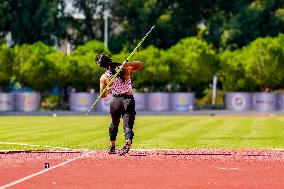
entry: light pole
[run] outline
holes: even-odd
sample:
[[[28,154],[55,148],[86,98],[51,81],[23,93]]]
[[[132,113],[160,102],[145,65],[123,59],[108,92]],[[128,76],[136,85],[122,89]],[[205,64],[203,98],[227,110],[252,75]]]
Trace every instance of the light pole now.
[[[110,15],[110,11],[108,10],[104,10],[103,15],[104,13],[104,45],[105,49],[108,49],[108,18]]]

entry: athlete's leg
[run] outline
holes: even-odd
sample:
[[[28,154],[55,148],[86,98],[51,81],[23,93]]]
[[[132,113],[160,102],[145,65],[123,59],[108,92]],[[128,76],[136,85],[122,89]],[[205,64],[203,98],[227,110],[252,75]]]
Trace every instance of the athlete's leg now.
[[[132,97],[131,99],[125,99],[123,102],[123,108],[124,108],[122,112],[123,123],[125,138],[126,141],[130,141],[132,142],[134,135],[133,129],[135,117],[136,112],[135,111],[135,101]]]
[[[132,143],[134,134],[133,129],[135,117],[136,112],[135,111],[135,100],[132,98],[128,99],[124,99],[123,104],[123,112],[122,110],[123,124],[125,137],[125,141],[126,141],[124,146],[119,152],[118,151],[119,155],[123,155],[127,153],[128,153]]]
[[[118,131],[118,127],[120,122],[121,114],[121,100],[118,98],[114,97],[110,103],[110,112],[112,120],[112,121],[109,127],[110,145],[111,146],[115,146],[115,143]]]

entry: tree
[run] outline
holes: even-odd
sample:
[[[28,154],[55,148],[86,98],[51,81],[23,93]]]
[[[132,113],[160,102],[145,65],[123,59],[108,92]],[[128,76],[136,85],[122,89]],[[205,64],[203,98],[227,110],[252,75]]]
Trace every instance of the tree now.
[[[284,85],[280,82],[284,80],[284,74],[280,70],[284,70],[284,60],[283,41],[276,38],[267,37],[265,38],[259,38],[254,41],[248,45],[245,49],[246,56],[244,56],[244,64],[247,75],[247,77],[251,78],[258,88],[256,89],[261,90],[265,85],[272,89],[276,89]],[[281,36],[278,37],[281,38]]]
[[[215,13],[214,11],[211,16],[206,20],[207,29],[208,31],[204,37],[209,42],[214,44],[216,48],[227,49],[236,49],[244,46],[248,44],[252,41],[259,37],[271,36],[276,37],[279,33],[284,32],[284,1],[249,0],[233,1],[220,1],[216,4],[217,8]]]
[[[284,74],[279,70],[283,70],[284,66],[284,50],[283,45],[284,43],[283,34],[275,38],[268,37],[264,38],[260,38],[255,40],[248,45],[241,49],[233,51],[226,51],[220,54],[221,68],[219,72],[223,88],[226,91],[248,91],[252,92],[257,91],[261,91],[264,87],[268,87],[271,89],[277,89],[283,87]]]
[[[33,43],[37,41],[42,41],[47,44],[52,45],[67,40],[76,45],[81,45],[87,41],[95,39],[102,40],[104,29],[103,14],[104,10],[111,9],[111,15],[109,25],[109,46],[112,51],[116,53],[120,52],[123,48],[129,50],[133,49],[135,45],[152,25],[156,25],[156,29],[151,33],[151,37],[142,44],[144,48],[150,45],[165,49],[169,48],[183,38],[197,36],[201,39],[205,39],[209,44],[213,44],[215,48],[222,50],[227,48],[233,50],[245,46],[258,37],[275,36],[284,32],[284,0],[278,0],[271,1],[265,0],[241,0],[235,1],[213,0],[201,0],[197,1],[191,0],[176,1],[164,0],[94,0],[90,1],[80,0],[73,0],[72,4],[75,10],[83,15],[79,18],[66,11],[66,0],[40,0],[36,1],[28,0],[2,0],[0,3],[0,14],[3,15],[0,19],[0,37],[2,37],[10,31],[16,44]]]
[[[252,80],[247,77],[247,72],[246,74],[244,58],[246,52],[243,50],[239,50],[231,51],[227,50],[219,54],[220,62],[219,79],[222,85],[222,89],[225,91],[244,91],[253,92],[256,88],[255,84]]]
[[[218,60],[215,53],[205,41],[193,37],[191,38],[185,38],[178,43],[167,50],[162,50],[152,46],[150,46],[137,52],[133,59],[144,62],[144,67],[138,74],[133,74],[134,86],[138,91],[196,91],[197,96],[201,96],[204,89],[210,85],[213,75],[218,71]],[[117,59],[124,60],[120,57],[126,58],[126,53],[122,53],[124,56],[113,56]]]
[[[194,37],[183,39],[178,43],[170,48],[168,51],[169,55],[168,59],[169,63],[171,79],[170,80],[175,83],[180,85],[182,91],[188,90],[197,92],[197,96],[202,96],[202,93],[205,88],[208,87],[212,80],[213,76],[217,73],[218,69],[218,61],[217,57],[215,53],[207,43],[201,40]]]
[[[46,61],[54,64],[54,73],[52,73],[56,76],[56,80],[53,81],[59,88],[60,89],[67,87],[70,83],[69,79],[70,77],[69,69],[70,63],[69,57],[61,52],[56,50],[54,51],[51,52],[53,53],[47,53],[45,57]]]
[[[103,12],[107,3],[107,1],[95,0],[90,1],[80,0],[74,0],[73,3],[74,8],[78,9],[78,11],[82,14],[82,18],[77,18],[73,19],[72,24],[73,28],[69,28],[72,30],[76,30],[73,32],[77,34],[73,38],[73,41],[77,44],[83,44],[84,42],[96,39],[103,39],[103,28],[104,30],[103,21]]]
[[[38,41],[42,41],[50,45],[56,44],[62,38],[66,37],[66,21],[64,13],[63,6],[58,5],[64,5],[64,0],[42,0],[38,1],[28,0],[8,0],[6,1],[1,1],[0,6],[0,13],[3,13],[3,17],[1,17],[0,22],[0,30],[7,32],[11,31],[13,40],[17,44],[22,44],[27,43],[32,44]],[[60,6],[62,9],[59,9]]]
[[[3,15],[0,18],[0,36],[1,38],[5,36],[7,33],[8,31],[9,33],[10,27],[9,27],[11,20],[12,22],[11,16],[12,16],[9,11],[10,11],[9,6],[9,1],[0,1],[0,15]]]
[[[169,70],[170,70],[169,66],[166,62],[162,60],[163,54],[164,56],[163,50],[159,50],[159,49],[153,46],[152,46],[147,47],[147,48],[137,52],[135,55],[134,60],[138,60],[143,62],[144,64],[143,69],[138,73],[140,74],[135,74],[133,75],[134,87],[139,91],[168,91],[167,86],[169,82],[171,76]]]
[[[69,74],[68,80],[69,80],[71,86],[75,87],[77,91],[82,91],[86,92],[88,89],[93,88],[97,91],[99,91],[99,80],[104,70],[97,65],[95,61],[95,57],[96,57],[98,53],[104,52],[109,53],[109,51],[104,49],[104,45],[102,42],[95,40],[91,41],[90,41],[84,45],[80,46],[73,52],[69,58],[70,63],[68,68]]]
[[[37,43],[30,45],[25,44],[20,46],[18,45],[14,47],[15,55],[15,70],[16,80],[24,87],[29,87],[39,92],[44,92],[52,89],[58,80],[59,76],[56,64],[53,59],[50,58],[50,55],[58,52],[52,48],[48,46],[41,42],[37,42]]]
[[[0,48],[0,87],[4,90],[8,90],[10,83],[13,78],[13,74],[14,58],[14,54],[13,50],[9,48],[5,45],[1,45]]]
[[[111,11],[115,21],[122,25],[123,30],[119,35],[123,37],[124,45],[128,45],[131,50],[133,48],[132,44],[135,44],[152,25],[156,25],[157,29],[152,33],[150,38],[145,42],[144,46],[151,44],[161,48],[168,48],[176,43],[184,37],[193,36],[197,34],[197,26],[213,7],[211,1],[207,1],[203,0],[198,2],[190,0],[180,1],[158,0],[147,0],[143,1],[137,0],[114,0],[110,2]]]

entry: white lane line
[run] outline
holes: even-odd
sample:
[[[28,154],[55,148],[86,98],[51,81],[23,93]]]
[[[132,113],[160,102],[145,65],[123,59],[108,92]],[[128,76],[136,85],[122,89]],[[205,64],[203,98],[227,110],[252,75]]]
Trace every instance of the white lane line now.
[[[68,160],[56,165],[46,169],[44,169],[38,172],[34,173],[30,175],[14,181],[4,185],[0,186],[0,189],[5,189],[9,187],[13,186],[20,183],[37,176],[52,170],[59,167],[67,164],[74,161],[86,156],[94,152],[95,151],[92,151],[88,152],[75,158]]]
[[[44,145],[30,144],[18,142],[4,142],[0,141],[0,144],[13,145],[27,146],[34,147],[41,147],[48,148],[59,149],[63,150],[76,151],[89,151],[91,150],[81,149],[75,149],[63,147],[53,146]]]

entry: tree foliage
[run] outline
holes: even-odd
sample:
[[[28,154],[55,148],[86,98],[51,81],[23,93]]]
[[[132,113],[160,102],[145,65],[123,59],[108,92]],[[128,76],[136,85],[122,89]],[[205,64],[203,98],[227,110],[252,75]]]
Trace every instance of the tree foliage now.
[[[134,83],[136,88],[141,90],[148,91],[167,91],[166,87],[168,83],[170,77],[169,66],[166,61],[162,61],[163,55],[163,51],[153,46],[149,46],[149,47],[138,52],[137,53],[133,59],[141,61],[145,64],[143,68],[139,74],[134,74],[133,80],[135,81]]]
[[[213,43],[217,48],[227,49],[236,49],[244,46],[248,44],[252,41],[259,37],[272,36],[277,36],[279,32],[284,32],[284,11],[283,9],[284,5],[284,1],[276,0],[277,1],[259,0],[242,0],[240,1],[221,1],[216,4],[218,6],[217,11],[212,13],[212,14],[206,21],[208,31],[206,35],[204,36],[206,40]]]
[[[284,54],[283,56],[284,40],[283,34],[284,30],[284,1],[280,0],[271,1],[265,0],[244,0],[234,1],[214,0],[210,1],[206,0],[195,1],[191,0],[176,1],[164,0],[110,0],[106,1],[96,0],[92,1],[76,0],[72,1],[73,7],[83,16],[79,18],[66,11],[67,1],[61,0],[41,0],[37,1],[27,0],[1,0],[0,5],[0,37],[4,37],[10,31],[16,47],[10,48],[1,45],[0,52],[0,85],[6,89],[10,80],[17,80],[23,85],[39,91],[49,90],[56,84],[61,87],[74,86],[79,92],[92,88],[99,90],[99,78],[104,71],[96,65],[94,61],[95,56],[100,52],[112,53],[114,61],[123,62],[152,25],[157,25],[155,29],[132,59],[144,61],[144,67],[140,73],[133,76],[134,86],[138,91],[194,91],[200,96],[209,86],[215,73],[219,75],[223,90],[238,91],[259,91],[264,86],[268,86],[272,89],[283,88],[284,76],[280,70],[283,70]],[[109,44],[111,51],[105,50],[102,42],[95,40],[103,38],[103,10],[111,9],[111,16],[109,22]],[[55,50],[50,47],[66,40],[76,45],[76,49],[70,57]]]
[[[103,38],[103,12],[105,8],[104,8],[106,4],[104,1],[98,0],[87,1],[83,0],[72,0],[72,4],[81,16],[79,16],[83,18],[73,18],[70,23],[71,27],[69,25],[69,29],[73,31],[69,33],[69,39],[76,44],[82,45],[86,42],[91,40],[98,39],[102,40]]]
[[[284,81],[284,73],[279,70],[284,70],[284,57],[283,44],[276,38],[267,37],[265,38],[261,38],[257,39],[247,46],[245,51],[246,55],[244,58],[244,65],[246,72],[247,77],[252,79],[258,89],[260,89],[265,86],[267,86],[273,89],[278,88],[284,86],[280,81]]]
[[[29,87],[37,91],[41,92],[52,89],[54,87],[56,80],[57,82],[59,77],[58,75],[58,71],[55,63],[58,59],[55,60],[50,58],[50,54],[56,53],[55,50],[41,42],[36,43],[31,45],[16,46],[14,50],[15,52],[15,73],[17,81],[19,81],[21,85],[25,87]]]
[[[76,45],[81,45],[90,40],[97,39],[102,40],[104,31],[103,12],[109,9],[111,14],[109,21],[109,46],[116,54],[124,48],[131,50],[153,24],[158,28],[152,33],[150,38],[142,45],[145,48],[150,45],[165,49],[169,48],[182,39],[188,37],[197,36],[202,39],[204,39],[218,49],[236,49],[244,46],[259,37],[271,36],[275,37],[280,33],[284,33],[284,0],[278,0],[271,1],[267,0],[241,0],[235,1],[213,0],[201,0],[197,1],[191,0],[176,1],[164,0],[110,0],[106,1],[96,0],[89,1],[79,0],[75,0],[71,1],[72,5],[77,14],[76,15],[66,10],[67,5],[70,1],[60,0],[40,0],[36,1],[30,0],[2,0],[0,3],[0,14],[3,15],[0,19],[0,36],[4,36],[7,32],[11,31],[13,39],[17,44],[22,44],[27,43],[32,44],[38,41],[42,41],[50,45],[63,42],[67,40]]]
[[[3,90],[7,90],[10,84],[11,80],[13,76],[14,58],[14,54],[13,50],[9,48],[5,45],[1,45],[0,48],[0,86],[2,89]]]
[[[235,91],[260,91],[264,87],[268,87],[271,89],[283,88],[283,83],[284,75],[282,71],[280,71],[284,69],[284,65],[283,34],[275,38],[268,37],[262,38],[257,39],[245,47],[239,50],[231,51],[226,51],[220,54],[221,66],[220,72],[221,77],[220,78],[222,82],[224,90]]]
[[[277,36],[279,32],[284,32],[284,20],[283,13],[284,1],[250,0],[229,1],[217,0],[208,1],[204,0],[199,1],[187,0],[182,1],[154,0],[147,0],[143,1],[135,0],[117,0],[111,2],[111,8],[114,19],[118,21],[123,27],[123,31],[119,35],[123,40],[125,45],[129,45],[141,38],[141,31],[145,31],[155,24],[158,29],[153,34],[154,37],[147,42],[146,45],[153,44],[158,47],[163,48],[169,48],[183,38],[193,36],[198,36],[205,39],[210,43],[214,44],[215,48],[227,49],[225,48],[234,49],[239,48],[244,46],[258,37],[271,36]]]
[[[139,74],[134,74],[133,77],[134,88],[138,91],[195,91],[198,97],[202,96],[204,91],[211,84],[213,75],[218,73],[222,88],[226,91],[260,91],[263,86],[268,86],[272,89],[283,88],[284,75],[281,71],[284,67],[284,35],[282,34],[275,38],[267,37],[258,39],[241,49],[232,51],[228,50],[218,54],[206,42],[195,37],[185,38],[170,48],[165,50],[152,46],[138,50],[132,59],[144,62],[144,66]],[[104,46],[102,42],[95,40],[80,46],[69,56],[63,54],[40,42],[32,45],[25,45],[17,46],[12,49],[2,46],[0,53],[1,72],[0,77],[2,83],[11,80],[12,77],[11,70],[14,70],[15,79],[20,82],[22,86],[29,87],[39,91],[44,91],[49,90],[56,84],[60,87],[73,86],[79,91],[85,91],[93,87],[97,92],[99,89],[99,79],[104,71],[95,62],[95,58],[97,54],[104,51]],[[130,53],[126,51],[112,55],[114,61],[119,62],[123,62]],[[110,54],[109,50],[104,52]]]
[[[134,83],[138,90],[151,91],[196,91],[201,96],[204,88],[208,87],[214,74],[217,73],[218,67],[218,59],[215,53],[207,43],[199,39],[193,37],[191,38],[185,38],[169,49],[165,50],[159,49],[153,46],[150,46],[137,52],[133,58],[144,62],[144,66],[140,73],[133,77]]]
[[[201,40],[194,37],[190,38],[185,38],[175,45],[171,47],[168,51],[169,55],[169,59],[168,59],[171,70],[171,77],[172,75],[171,81],[173,81],[181,87],[180,91],[181,90],[185,91],[189,90],[191,91],[195,91],[200,94],[208,86],[211,81],[213,76],[217,73],[218,69],[218,61],[217,57],[215,53],[207,43]]]
[[[0,12],[5,14],[0,20],[0,29],[7,32],[11,31],[13,39],[16,44],[22,44],[27,43],[32,44],[38,41],[42,41],[46,43],[51,45],[56,43],[58,39],[64,38],[66,31],[64,20],[61,19],[60,12],[62,15],[62,10],[58,9],[59,4],[63,4],[62,0],[42,0],[38,1],[28,0],[9,0],[0,2]]]
[[[232,51],[226,50],[219,55],[220,59],[220,63],[219,78],[222,84],[223,90],[228,91],[253,91],[254,87],[251,86],[254,85],[253,81],[248,79],[246,76],[246,74],[244,66],[244,57],[245,55],[243,51],[239,50]]]
[[[103,43],[96,40],[94,40],[89,42],[84,45],[80,46],[73,52],[69,58],[70,63],[69,65],[68,72],[69,70],[68,76],[69,74],[68,81],[71,83],[68,83],[72,86],[76,86],[77,91],[87,91],[87,89],[93,88],[97,91],[99,91],[99,79],[104,70],[103,70],[96,64],[95,59],[98,53],[104,52],[109,53],[109,51],[105,51],[104,49],[104,45]]]

